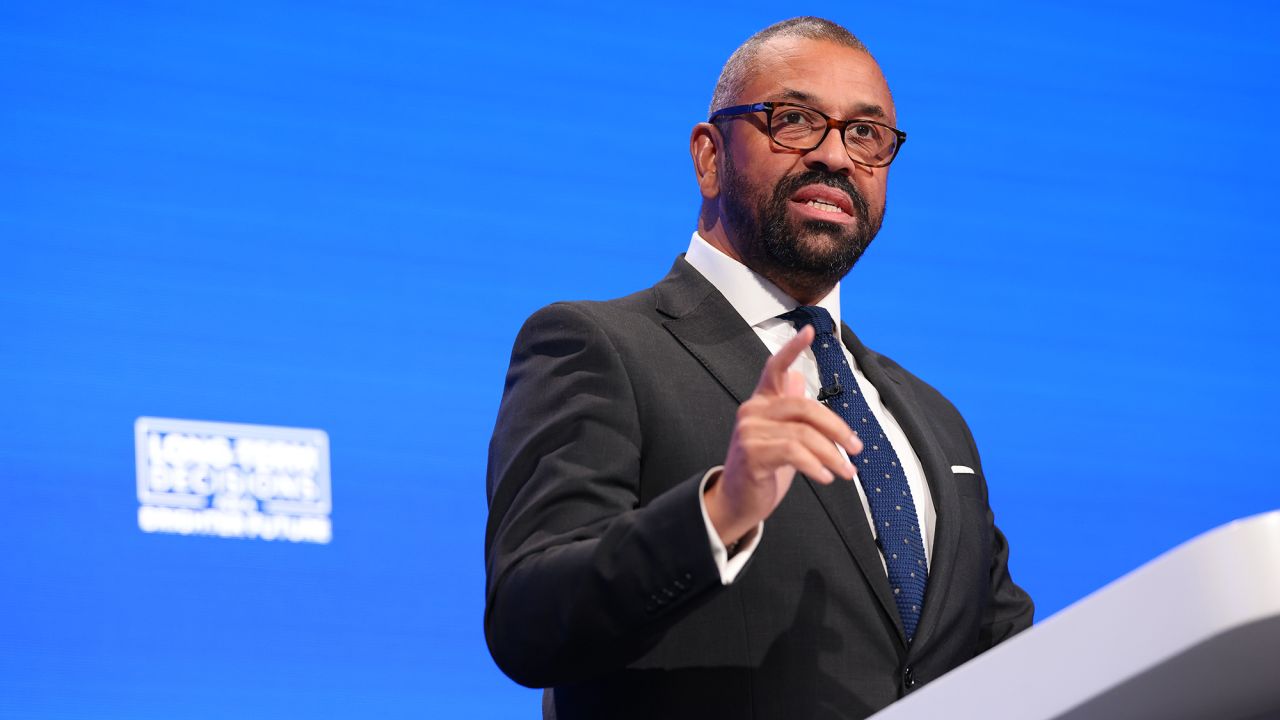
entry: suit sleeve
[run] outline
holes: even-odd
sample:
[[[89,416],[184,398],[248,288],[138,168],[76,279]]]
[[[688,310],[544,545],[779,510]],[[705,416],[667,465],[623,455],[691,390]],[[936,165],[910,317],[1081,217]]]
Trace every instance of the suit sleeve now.
[[[644,438],[633,388],[624,363],[612,341],[587,308],[560,303],[534,313],[517,336],[489,455],[488,477],[489,517],[486,539],[486,638],[493,658],[507,675],[525,686],[544,687],[578,681],[626,666],[650,648],[696,599],[721,583],[712,555],[697,493],[702,474],[679,480],[671,489],[641,506],[639,485]]]

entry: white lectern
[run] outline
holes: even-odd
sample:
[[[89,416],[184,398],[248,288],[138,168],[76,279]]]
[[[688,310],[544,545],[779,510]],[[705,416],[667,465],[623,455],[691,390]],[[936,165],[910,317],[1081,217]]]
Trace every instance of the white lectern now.
[[[874,715],[873,720],[1262,720],[1280,719],[1280,510],[1229,523],[1181,545]]]

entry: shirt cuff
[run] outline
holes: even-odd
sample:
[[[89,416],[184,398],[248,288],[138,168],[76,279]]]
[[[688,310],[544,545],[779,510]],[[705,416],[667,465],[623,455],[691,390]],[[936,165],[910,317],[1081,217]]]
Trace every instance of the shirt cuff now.
[[[720,538],[711,521],[706,507],[704,494],[709,480],[715,474],[722,470],[724,466],[716,466],[707,471],[700,482],[698,493],[700,508],[707,532],[714,561],[719,571],[722,585],[730,585],[748,562],[758,545],[763,533],[763,521],[737,545],[734,555],[730,558],[729,551]]]

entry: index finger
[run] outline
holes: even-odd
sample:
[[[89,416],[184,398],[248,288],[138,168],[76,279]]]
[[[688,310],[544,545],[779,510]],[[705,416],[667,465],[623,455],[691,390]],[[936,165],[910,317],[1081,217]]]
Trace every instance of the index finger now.
[[[813,341],[815,334],[812,325],[806,325],[776,353],[767,360],[756,389],[757,393],[783,396],[786,385],[785,379],[787,371],[799,356]]]

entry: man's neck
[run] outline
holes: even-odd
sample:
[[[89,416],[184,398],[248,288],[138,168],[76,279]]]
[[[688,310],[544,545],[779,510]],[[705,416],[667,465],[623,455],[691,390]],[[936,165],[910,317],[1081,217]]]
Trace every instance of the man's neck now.
[[[829,294],[836,283],[822,282],[808,285],[794,281],[759,258],[741,250],[737,246],[728,236],[722,222],[717,222],[709,227],[705,226],[700,217],[698,233],[707,243],[725,255],[737,261],[771,282],[788,295],[802,305],[814,305]]]

